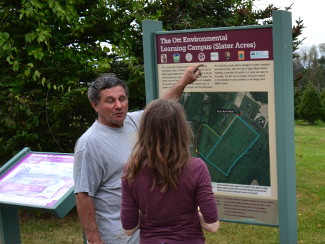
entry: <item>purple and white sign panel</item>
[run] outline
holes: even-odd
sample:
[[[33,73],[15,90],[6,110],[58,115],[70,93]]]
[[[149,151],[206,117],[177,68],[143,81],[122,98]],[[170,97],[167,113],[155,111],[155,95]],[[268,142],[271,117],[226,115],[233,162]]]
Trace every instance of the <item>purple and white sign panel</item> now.
[[[273,60],[272,32],[272,28],[258,28],[256,29],[251,29],[216,31],[190,32],[171,34],[166,34],[158,35],[156,39],[157,55],[157,64],[184,63],[213,62],[249,61],[262,60]]]
[[[266,91],[270,89],[267,86],[273,85],[274,76],[273,71],[273,49],[272,28],[266,27],[262,28],[209,31],[187,32],[180,32],[172,34],[157,34],[155,39],[156,43],[156,51],[159,86],[158,87],[160,96],[169,89],[181,76],[186,68],[196,63],[204,64],[200,69],[203,75],[195,82],[187,86],[184,92],[207,92],[246,91],[251,87]]]
[[[12,168],[10,170],[0,177],[0,202],[46,207],[51,208],[74,186],[73,177],[73,155],[63,154],[31,153],[29,153],[23,158]]]

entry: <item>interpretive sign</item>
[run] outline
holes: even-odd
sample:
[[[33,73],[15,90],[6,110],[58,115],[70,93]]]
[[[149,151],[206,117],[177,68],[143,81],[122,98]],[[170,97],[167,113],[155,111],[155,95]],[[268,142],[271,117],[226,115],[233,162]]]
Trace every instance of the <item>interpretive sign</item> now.
[[[3,244],[21,243],[20,236],[19,217],[18,210],[22,209],[43,210],[53,212],[57,217],[62,218],[75,206],[75,197],[73,191],[74,184],[73,179],[73,154],[34,152],[30,150],[27,146],[8,162],[0,168],[0,235]]]
[[[31,152],[24,157],[9,170],[5,174],[0,177],[0,202],[15,205],[33,206],[41,208],[51,208],[74,186],[73,179],[73,155],[45,153],[39,153]]]
[[[279,227],[280,243],[287,244],[297,243],[297,222],[294,135],[292,38],[291,13],[286,11],[272,11],[273,25],[216,28],[173,31],[163,31],[161,21],[143,20],[143,42],[145,66],[146,96],[147,103],[158,97],[174,84],[188,66],[195,64],[203,64],[201,77],[192,84],[188,85],[181,100],[195,133],[195,140],[193,144],[193,155],[203,159],[209,169],[219,211],[220,220],[249,224],[265,225]]]
[[[181,100],[194,131],[195,136],[193,154],[206,162],[211,176],[219,210],[219,216],[224,219],[274,225],[278,224],[277,211],[277,187],[276,174],[274,112],[274,75],[272,29],[269,25],[252,29],[233,28],[229,30],[213,30],[156,34],[156,42],[159,96],[174,84],[188,66],[198,63],[205,64],[200,69],[203,75],[195,82],[187,87]]]

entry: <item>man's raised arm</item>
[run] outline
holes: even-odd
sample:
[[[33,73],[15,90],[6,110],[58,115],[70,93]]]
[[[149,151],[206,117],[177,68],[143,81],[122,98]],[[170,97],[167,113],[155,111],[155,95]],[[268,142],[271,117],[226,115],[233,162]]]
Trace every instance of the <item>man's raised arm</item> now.
[[[166,93],[162,95],[162,98],[167,99],[173,99],[178,100],[181,96],[184,90],[187,85],[193,83],[201,74],[199,67],[203,66],[203,64],[198,64],[189,67],[185,70],[183,74],[176,84],[171,87]]]

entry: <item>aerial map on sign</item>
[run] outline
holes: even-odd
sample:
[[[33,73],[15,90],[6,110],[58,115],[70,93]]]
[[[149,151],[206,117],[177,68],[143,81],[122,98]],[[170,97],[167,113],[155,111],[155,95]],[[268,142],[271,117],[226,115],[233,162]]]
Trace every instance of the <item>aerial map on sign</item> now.
[[[197,92],[192,93],[185,93],[181,100],[186,111],[188,118],[192,125],[195,136],[193,152],[195,156],[202,158],[207,164],[213,182],[251,185],[270,186],[270,172],[268,128],[268,92]]]

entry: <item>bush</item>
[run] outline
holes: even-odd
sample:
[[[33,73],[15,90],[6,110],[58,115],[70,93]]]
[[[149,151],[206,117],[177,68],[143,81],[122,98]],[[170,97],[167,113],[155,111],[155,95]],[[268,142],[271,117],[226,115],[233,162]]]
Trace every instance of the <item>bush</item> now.
[[[315,123],[318,119],[322,119],[323,115],[323,110],[320,95],[317,91],[312,84],[309,84],[303,92],[302,95],[300,103],[298,106],[298,111],[297,111],[299,118],[306,121],[311,124],[315,124]]]
[[[321,118],[324,123],[325,121],[325,88],[324,88],[321,93],[320,96],[322,107],[322,118]]]

